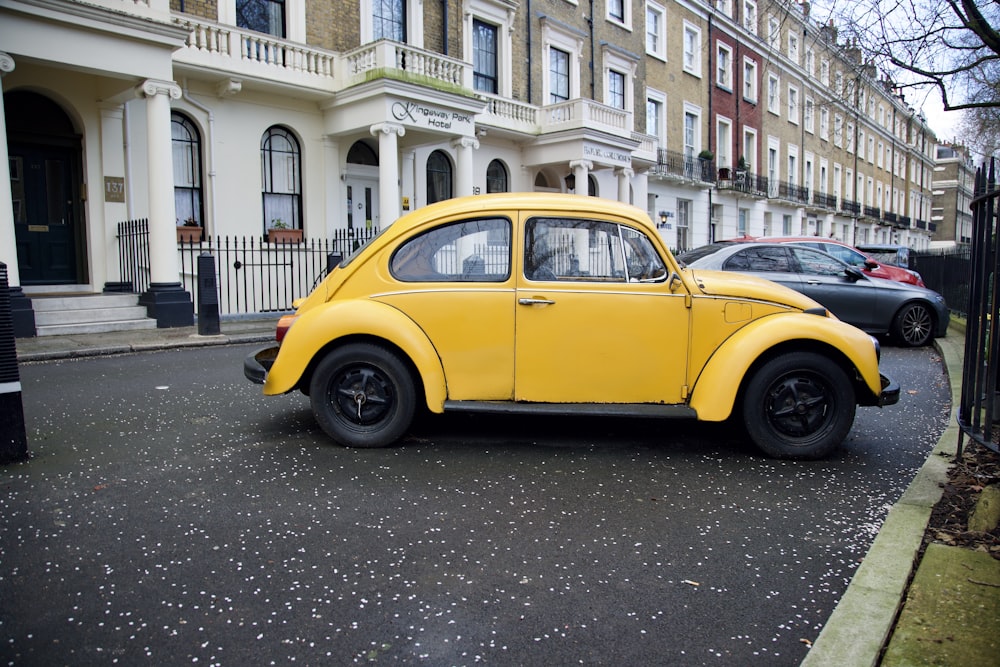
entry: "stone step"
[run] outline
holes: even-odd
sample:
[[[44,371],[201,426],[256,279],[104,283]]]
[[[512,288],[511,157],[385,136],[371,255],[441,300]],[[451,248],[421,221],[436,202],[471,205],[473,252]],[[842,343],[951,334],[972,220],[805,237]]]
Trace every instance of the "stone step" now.
[[[36,335],[43,336],[151,329],[156,327],[155,319],[148,318],[146,308],[138,305],[138,294],[91,294],[93,295],[41,296],[32,297],[32,306],[35,313]]]
[[[154,319],[145,318],[141,320],[129,320],[58,325],[36,326],[37,337],[76,334],[101,333],[112,331],[126,331],[156,329],[156,323]]]

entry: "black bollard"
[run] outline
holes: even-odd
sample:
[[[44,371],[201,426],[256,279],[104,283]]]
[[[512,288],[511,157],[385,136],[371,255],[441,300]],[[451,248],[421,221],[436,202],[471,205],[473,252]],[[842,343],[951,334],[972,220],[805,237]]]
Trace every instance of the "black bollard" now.
[[[198,296],[198,334],[203,335],[220,335],[220,327],[218,285],[215,267],[215,259],[213,255],[207,252],[202,252],[198,258],[198,279],[199,283]]]
[[[0,262],[0,465],[28,459],[26,433],[19,375],[7,267],[6,263]]]

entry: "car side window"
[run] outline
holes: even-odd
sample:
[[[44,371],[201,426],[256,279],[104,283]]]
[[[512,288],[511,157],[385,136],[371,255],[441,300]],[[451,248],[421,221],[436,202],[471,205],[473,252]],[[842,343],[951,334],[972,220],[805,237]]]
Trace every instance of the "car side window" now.
[[[846,263],[858,267],[864,267],[866,258],[862,255],[851,249],[846,247],[834,244],[824,244],[821,249],[834,257],[841,260]]]
[[[481,218],[442,225],[417,235],[400,245],[390,260],[390,272],[398,280],[406,282],[505,282],[510,276],[511,240],[511,221],[505,218]]]
[[[724,262],[724,270],[768,272],[791,272],[791,268],[787,252],[784,247],[764,247],[760,248],[748,248],[735,254]]]
[[[665,280],[667,275],[666,266],[649,238],[641,231],[612,222],[587,219],[538,217],[529,219],[525,226],[524,265],[525,276],[530,280],[542,281],[653,282]]]
[[[792,253],[799,267],[799,271],[804,274],[815,275],[835,276],[844,274],[844,264],[836,259],[827,254],[804,248],[793,248]]]

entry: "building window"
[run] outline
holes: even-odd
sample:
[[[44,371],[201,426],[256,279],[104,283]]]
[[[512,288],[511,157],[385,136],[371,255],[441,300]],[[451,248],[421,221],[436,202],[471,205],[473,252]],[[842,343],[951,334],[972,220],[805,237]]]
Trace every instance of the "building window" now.
[[[509,192],[509,177],[507,167],[499,160],[493,159],[488,166],[486,174],[486,193],[492,193]]]
[[[799,63],[799,42],[798,38],[795,34],[789,33],[788,38],[788,58],[793,62],[797,64]]]
[[[696,76],[701,76],[700,44],[701,40],[701,33],[699,28],[685,22],[683,30],[683,70]]]
[[[201,143],[200,134],[191,120],[180,113],[171,112],[172,154],[174,180],[175,208],[178,225],[192,220],[200,227],[204,222],[203,213],[202,174],[201,157]]]
[[[688,238],[691,215],[692,202],[689,200],[677,199],[677,246],[680,251],[689,250],[689,238]]]
[[[825,59],[821,61],[820,68],[820,78],[821,82],[825,87],[830,85],[830,61]]]
[[[715,0],[716,9],[726,16],[732,19],[732,9],[733,5],[732,0]]]
[[[283,38],[285,37],[285,7],[284,0],[237,0],[236,7],[237,27]]]
[[[744,0],[743,7],[743,24],[745,29],[751,34],[756,35],[758,30],[757,21],[757,4],[752,0]]]
[[[666,16],[666,11],[664,7],[655,3],[647,2],[646,7],[646,53],[662,60],[666,60],[666,40],[665,36]]]
[[[825,107],[820,108],[820,138],[825,141],[829,139],[829,110]]]
[[[769,112],[776,114],[780,114],[780,94],[779,90],[780,86],[780,80],[776,75],[769,73],[768,78],[768,91],[767,108]]]
[[[721,43],[717,45],[717,85],[731,91],[732,87],[732,48]]]
[[[629,27],[631,23],[631,2],[624,0],[607,0],[607,18],[612,21],[623,25]]]
[[[734,166],[731,155],[733,139],[732,132],[732,125],[729,120],[719,117],[717,121],[716,162],[718,168],[729,168]]]
[[[405,0],[373,0],[373,41],[385,39],[406,43],[406,14],[405,10],[406,4]]]
[[[815,56],[814,52],[811,48],[807,48],[805,52],[804,68],[809,76],[811,77],[815,75]]]
[[[301,153],[298,142],[288,129],[275,126],[270,128],[264,133],[261,144],[263,205],[263,220],[265,231],[279,223],[291,228],[301,228]]]
[[[570,82],[569,67],[569,53],[556,48],[550,48],[550,65],[549,74],[550,96],[550,102],[553,104],[569,100],[569,86]]]
[[[814,101],[808,97],[805,99],[804,122],[804,130],[810,133],[814,133],[814,114],[815,116]]]
[[[742,152],[741,156],[746,170],[753,172],[757,166],[757,135],[755,130],[748,128],[744,128],[743,137]]]
[[[618,109],[625,109],[625,75],[620,72],[613,70],[608,70],[608,89],[607,104]]]
[[[474,19],[473,24],[473,46],[474,86],[475,90],[494,94],[498,94],[498,59],[497,26]]]
[[[771,49],[778,50],[780,46],[780,23],[778,19],[774,17],[769,17],[768,22],[768,42]]]
[[[738,214],[738,227],[737,232],[738,236],[743,237],[748,236],[748,227],[749,209],[744,208],[740,208]]]
[[[657,146],[661,148],[666,147],[665,111],[666,103],[666,96],[660,92],[647,89],[646,114],[646,133],[655,136],[657,140]]]
[[[788,120],[795,124],[799,123],[798,89],[790,84],[788,87]]]
[[[453,169],[451,161],[447,155],[441,150],[434,150],[428,158],[426,170],[427,184],[427,203],[429,204],[453,198]]]
[[[743,96],[745,100],[753,103],[757,103],[758,95],[757,70],[756,62],[745,58],[744,63],[743,88]]]

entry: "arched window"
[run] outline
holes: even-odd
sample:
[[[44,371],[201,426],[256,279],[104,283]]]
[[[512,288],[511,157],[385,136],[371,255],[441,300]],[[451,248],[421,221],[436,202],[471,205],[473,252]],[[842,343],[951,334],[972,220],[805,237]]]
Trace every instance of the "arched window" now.
[[[182,225],[192,221],[202,227],[204,222],[203,207],[201,149],[200,134],[192,121],[186,116],[177,112],[171,112],[173,175],[177,224]]]
[[[495,159],[488,165],[486,177],[486,193],[509,192],[509,180],[507,168],[501,161]]]
[[[301,157],[299,145],[294,136],[285,128],[275,126],[268,129],[263,135],[261,145],[263,209],[264,230],[277,226],[286,226],[290,228],[301,228]]]
[[[427,203],[429,204],[453,198],[453,168],[448,155],[439,149],[430,154],[427,163]]]
[[[365,141],[357,141],[351,147],[348,152],[346,162],[350,164],[355,164],[371,166],[379,166],[378,157],[373,149]]]

